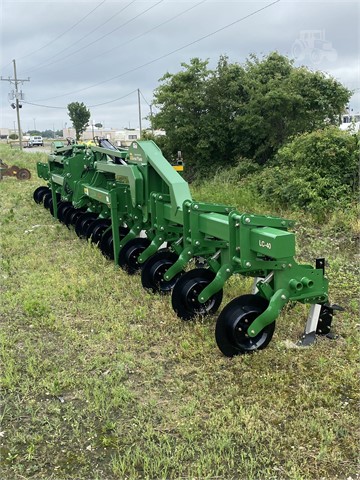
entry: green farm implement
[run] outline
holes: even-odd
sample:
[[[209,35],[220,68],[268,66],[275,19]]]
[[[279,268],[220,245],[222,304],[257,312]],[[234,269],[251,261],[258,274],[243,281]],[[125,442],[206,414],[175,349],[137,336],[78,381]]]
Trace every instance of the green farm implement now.
[[[328,282],[324,274],[325,259],[317,259],[315,266],[298,264],[295,259],[295,236],[291,229],[294,223],[290,220],[241,212],[230,206],[193,201],[187,183],[163,156],[159,148],[151,141],[134,141],[128,150],[118,149],[105,140],[99,140],[97,146],[71,145],[65,146],[56,142],[47,163],[37,163],[38,176],[46,181],[48,185],[38,187],[34,193],[34,200],[48,208],[53,216],[69,227],[73,226],[77,235],[97,244],[103,253],[130,274],[140,271],[143,287],[159,293],[171,293],[172,306],[178,316],[184,320],[215,313],[221,305],[225,282],[234,274],[253,278],[253,288],[251,293],[237,297],[224,307],[217,320],[215,332],[216,341],[221,351],[227,356],[250,352],[266,348],[273,335],[276,321],[282,309],[290,302],[298,302],[311,305],[310,311],[301,343],[308,344],[315,340],[315,334],[329,334],[335,306],[330,305],[328,299]]]

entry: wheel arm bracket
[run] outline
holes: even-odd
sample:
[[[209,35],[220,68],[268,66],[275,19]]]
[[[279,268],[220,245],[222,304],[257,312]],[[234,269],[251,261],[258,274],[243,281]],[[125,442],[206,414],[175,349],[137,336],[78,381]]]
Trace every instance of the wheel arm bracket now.
[[[204,303],[212,297],[216,293],[222,289],[225,283],[232,274],[233,272],[233,267],[228,264],[224,264],[218,271],[213,281],[199,294],[198,299],[199,303]]]
[[[256,318],[247,332],[250,337],[254,337],[260,333],[266,326],[270,324],[276,320],[285,304],[289,301],[289,294],[288,290],[284,289],[278,289],[275,293],[270,300],[269,305],[265,311]]]

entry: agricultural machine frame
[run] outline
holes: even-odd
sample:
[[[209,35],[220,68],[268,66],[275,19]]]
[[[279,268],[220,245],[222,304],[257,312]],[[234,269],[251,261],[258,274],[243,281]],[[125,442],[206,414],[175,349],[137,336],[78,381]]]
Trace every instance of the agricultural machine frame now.
[[[325,259],[317,259],[315,266],[298,264],[295,259],[295,234],[289,230],[295,225],[292,220],[240,212],[231,206],[193,201],[187,183],[163,156],[153,141],[134,141],[128,151],[114,147],[107,141],[100,141],[98,146],[69,145],[55,144],[47,163],[37,163],[38,176],[47,181],[49,185],[36,188],[33,199],[50,209],[52,215],[69,227],[73,225],[78,236],[88,239],[97,244],[105,255],[130,274],[141,271],[142,286],[155,292],[171,293],[173,309],[182,320],[215,313],[221,304],[225,282],[234,274],[254,278],[254,293],[237,297],[224,307],[217,320],[215,334],[218,347],[227,356],[251,352],[265,348],[272,338],[276,321],[283,307],[290,302],[311,304],[302,344],[313,342],[315,333],[329,333],[334,309],[328,302],[328,282],[324,273]]]

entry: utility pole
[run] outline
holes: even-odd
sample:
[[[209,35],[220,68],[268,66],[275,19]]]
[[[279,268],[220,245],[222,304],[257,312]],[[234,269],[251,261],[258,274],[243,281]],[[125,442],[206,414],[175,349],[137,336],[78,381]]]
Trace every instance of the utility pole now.
[[[15,94],[13,91],[12,98],[13,100],[15,96],[15,101],[16,101],[15,105],[17,116],[18,131],[20,150],[22,150],[22,135],[20,121],[20,117],[19,108],[21,108],[19,103],[19,99],[22,99],[23,97],[22,91],[19,92],[18,87],[19,84],[21,84],[26,81],[30,81],[30,78],[26,79],[17,79],[16,63],[14,58],[13,63],[14,73],[14,77],[13,79],[9,77],[9,78],[6,79],[2,77],[1,76],[0,80],[5,81],[9,81],[9,82],[14,84],[15,88]]]
[[[139,119],[139,124],[140,134],[140,138],[141,140],[142,131],[141,114],[141,109],[140,94],[140,90],[139,88],[137,89],[138,93],[138,103]]]
[[[153,115],[152,104],[149,105],[150,109],[150,117],[151,125],[152,135],[154,135],[153,120]]]

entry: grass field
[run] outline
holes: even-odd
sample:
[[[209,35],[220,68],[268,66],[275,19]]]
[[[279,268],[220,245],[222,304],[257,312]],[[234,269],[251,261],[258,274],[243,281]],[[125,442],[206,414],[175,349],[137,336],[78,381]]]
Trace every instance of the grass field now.
[[[222,356],[214,341],[215,317],[186,323],[179,320],[172,311],[170,299],[145,292],[138,276],[129,276],[104,258],[96,247],[78,239],[75,233],[57,222],[44,208],[32,202],[32,192],[42,182],[36,178],[35,163],[43,154],[15,152],[1,146],[0,157],[8,163],[30,168],[33,179],[21,182],[9,177],[0,182],[1,200],[1,385],[2,402],[0,437],[0,478],[5,479],[87,480],[140,479],[358,479],[359,429],[359,388],[357,363],[359,347],[359,268],[355,234],[338,227],[335,221],[319,226],[303,215],[297,228],[297,248],[300,260],[314,262],[315,256],[328,258],[331,300],[347,309],[335,317],[333,326],[334,340],[323,338],[308,349],[292,348],[304,329],[308,308],[301,305],[289,306],[278,320],[275,335],[268,348],[255,354],[228,359]],[[238,188],[213,184],[195,188],[194,198],[233,204],[244,210],[270,213],[270,209]],[[251,283],[233,276],[225,288],[223,306],[234,297],[249,292]]]

